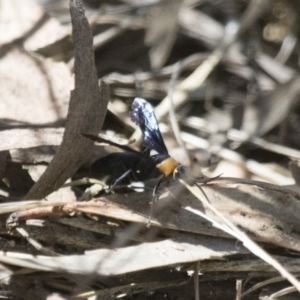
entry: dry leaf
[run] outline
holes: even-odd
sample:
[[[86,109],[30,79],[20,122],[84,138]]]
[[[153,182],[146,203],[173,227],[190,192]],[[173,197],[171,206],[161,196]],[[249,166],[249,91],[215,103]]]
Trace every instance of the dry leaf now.
[[[68,114],[66,127],[61,146],[45,172],[29,192],[26,197],[28,199],[40,199],[60,187],[83,163],[87,161],[92,153],[93,147],[93,142],[83,137],[80,133],[85,133],[98,134],[102,126],[106,114],[108,98],[108,87],[102,81],[99,88],[97,73],[95,67],[92,43],[92,33],[84,13],[83,8],[80,3],[74,0],[70,2],[70,7],[73,29],[73,37],[75,64],[75,89],[72,91]]]
[[[266,95],[258,95],[256,99],[252,103],[248,103],[246,107],[242,128],[247,134],[252,135],[262,135],[273,128],[284,120],[288,115],[290,111],[299,101],[298,101],[300,93],[300,77],[294,77],[286,83],[276,86],[274,90],[270,92]]]
[[[0,59],[0,85],[6,88],[0,90],[0,117],[2,121],[8,123],[15,122],[18,124],[34,124],[43,125],[51,123],[57,123],[66,117],[71,85],[71,76],[69,71],[65,64],[53,62],[49,59],[44,59],[30,54],[20,48],[16,47],[11,49]]]
[[[0,131],[0,141],[1,139],[0,151],[10,150],[17,149],[23,149],[36,147],[43,146],[56,146],[60,145],[62,138],[64,130],[63,128],[45,128],[41,129],[35,128],[25,128],[23,129],[11,129]]]
[[[220,240],[212,237],[200,237],[194,238],[181,236],[175,239],[151,243],[144,243],[140,245],[116,249],[105,249],[90,251],[85,255],[72,255],[57,257],[53,257],[22,255],[0,252],[0,260],[4,263],[15,265],[37,270],[64,272],[83,274],[96,274],[105,276],[109,276],[127,273],[146,269],[202,260],[211,258],[220,259],[227,255],[248,252],[243,247],[237,249],[234,241],[224,239],[220,244]]]
[[[171,51],[176,38],[178,25],[177,20],[179,10],[183,0],[167,0],[169,1],[164,1],[155,6],[151,7],[149,19],[149,24],[146,30],[145,44],[153,47],[150,50],[150,59],[151,65],[153,69],[157,69],[161,68],[168,58],[169,54]]]
[[[0,29],[1,33],[0,40],[0,44],[5,44],[7,45],[15,43],[16,46],[20,42],[24,43],[25,50],[31,51],[49,44],[65,35],[66,31],[57,19],[52,18],[47,14],[43,10],[35,1],[31,0],[8,0],[10,1],[2,0],[0,2],[1,9],[0,12],[0,20],[1,18]]]

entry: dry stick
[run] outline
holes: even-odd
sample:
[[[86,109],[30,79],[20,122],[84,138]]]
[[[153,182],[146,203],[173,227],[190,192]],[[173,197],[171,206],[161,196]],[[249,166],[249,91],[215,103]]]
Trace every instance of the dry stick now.
[[[194,265],[194,280],[195,296],[195,300],[200,300],[199,283],[199,268],[200,262],[196,262]]]
[[[180,128],[175,115],[175,110],[173,100],[173,95],[176,81],[178,78],[182,69],[183,69],[183,63],[184,62],[180,61],[173,67],[175,67],[170,79],[168,93],[168,97],[170,101],[170,111],[169,113],[170,121],[173,131],[175,137],[178,143],[184,151],[185,156],[188,160],[188,161],[187,165],[190,166],[192,161],[189,153],[181,137]]]
[[[98,78],[94,58],[92,33],[84,13],[84,9],[81,0],[70,0],[70,8],[73,32],[74,55],[75,61],[75,89],[71,92],[71,96],[68,113],[66,127],[61,145],[58,151],[46,170],[26,196],[26,199],[41,199],[60,187],[82,164],[88,160],[93,150],[93,141],[84,138],[80,133],[85,132],[97,135],[101,129],[106,113],[109,94],[108,88],[106,84],[102,82],[98,86]]]
[[[223,224],[219,223],[206,216],[205,214],[198,210],[193,209],[189,207],[183,207],[185,209],[203,217],[213,223],[213,225],[228,233],[232,235],[238,239],[243,242],[244,246],[250,250],[254,254],[262,259],[274,267],[281,275],[292,283],[297,289],[300,293],[300,282],[277,261],[264,250],[248,237],[245,233],[241,231],[230,221],[212,205],[208,201],[200,191],[194,187],[191,186],[184,181],[180,179],[179,182],[184,186],[196,197],[212,211],[217,216],[225,223]]]
[[[133,22],[135,20],[131,17],[122,20],[119,24],[115,26],[110,28],[107,30],[96,35],[93,39],[93,46],[94,50],[96,50],[106,44],[110,41],[122,34],[124,31],[128,29]]]
[[[269,142],[261,138],[253,136],[249,136],[246,132],[242,131],[243,130],[230,129],[227,134],[228,139],[233,140],[239,142],[244,142],[252,144],[256,146],[272,152],[275,153],[298,159],[300,159],[300,151],[295,149]]]
[[[241,300],[242,288],[242,280],[236,280],[236,291],[237,289],[236,296],[236,300]]]
[[[264,286],[277,282],[281,282],[287,280],[285,279],[280,276],[276,277],[274,277],[270,279],[265,280],[257,284],[250,288],[241,295],[243,297],[252,292]]]
[[[26,201],[12,202],[4,203],[0,204],[0,214],[3,214],[13,212],[20,210],[27,210],[36,208],[47,207],[51,207],[51,208],[59,206],[63,206],[67,204],[69,202],[63,201],[52,201],[50,202],[45,200],[39,201],[35,200],[31,201],[32,200],[28,200]]]
[[[286,288],[285,288],[279,291],[274,293],[271,295],[270,295],[269,299],[277,299],[279,297],[292,293],[296,292],[298,290],[294,287],[288,287]]]
[[[240,165],[245,168],[250,172],[263,178],[270,182],[282,185],[294,184],[294,180],[291,178],[283,175],[279,173],[268,168],[262,164],[250,159],[246,160],[243,156],[232,150],[224,148],[218,148],[217,150],[218,156],[227,161],[234,162],[232,163]],[[188,133],[182,131],[181,136],[184,141],[191,143],[196,146],[201,148],[208,149],[209,145],[208,141],[204,139]]]
[[[201,86],[208,76],[224,57],[229,49],[236,41],[240,33],[249,27],[255,20],[258,16],[261,11],[263,6],[268,2],[266,1],[256,0],[252,0],[240,21],[240,27],[236,26],[235,30],[226,30],[225,35],[219,46],[215,49],[212,53],[190,76],[180,83],[174,92],[173,97],[174,105],[177,107],[181,105],[188,100],[188,93],[195,90]],[[157,119],[160,120],[167,116],[169,109],[169,98],[167,95],[156,108],[155,111]]]
[[[110,41],[122,34],[126,29],[130,27],[130,25],[132,22],[132,18],[126,18],[119,23],[119,25],[110,28],[103,32],[94,36],[93,41],[93,49],[96,50]],[[73,69],[74,65],[74,57],[72,57],[67,63],[70,69]]]
[[[44,254],[52,256],[59,256],[59,254],[54,251],[51,250],[44,247],[37,241],[31,237],[25,229],[20,227],[16,227],[16,231],[25,238],[28,242],[29,243],[36,249],[40,251]]]
[[[138,73],[130,74],[110,73],[104,77],[105,81],[109,84],[135,84],[137,80],[140,82],[144,82],[153,79],[157,78],[166,77],[170,75],[174,72],[174,69],[177,64],[177,62],[172,65],[165,66],[156,72],[149,71]],[[189,56],[181,60],[185,70],[190,68],[195,65],[198,65],[204,61],[208,57],[208,53],[197,53]]]

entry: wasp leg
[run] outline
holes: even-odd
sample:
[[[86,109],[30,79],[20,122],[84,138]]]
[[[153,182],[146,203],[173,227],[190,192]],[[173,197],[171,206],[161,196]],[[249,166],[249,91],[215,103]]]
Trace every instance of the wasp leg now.
[[[110,193],[114,187],[118,184],[129,175],[132,171],[132,169],[130,169],[127,171],[118,178],[115,181],[110,187],[107,191],[106,193]]]
[[[148,222],[146,226],[147,226],[149,229],[151,225],[152,215],[153,217],[154,206],[159,197],[159,195],[157,195],[157,192],[160,185],[163,181],[165,178],[166,177],[162,177],[157,183],[153,191],[153,198],[151,202],[150,214],[149,217]]]
[[[153,215],[154,207],[155,204],[159,197],[159,195],[153,195],[153,200],[151,201],[150,208],[150,213],[146,227],[149,228],[150,228]]]
[[[157,194],[157,192],[161,184],[165,178],[166,177],[162,177],[161,180],[160,178],[156,185],[153,191],[153,197],[155,198]]]

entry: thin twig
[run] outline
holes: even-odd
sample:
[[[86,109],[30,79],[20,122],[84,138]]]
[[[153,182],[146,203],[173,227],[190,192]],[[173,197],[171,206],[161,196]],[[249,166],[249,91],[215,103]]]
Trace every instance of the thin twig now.
[[[57,256],[59,256],[59,254],[54,251],[51,250],[44,247],[37,241],[31,237],[25,229],[20,227],[16,227],[15,230],[27,240],[33,247],[41,252],[46,255]]]
[[[194,265],[194,280],[195,296],[195,300],[200,300],[199,282],[199,268],[200,262],[196,262]]]
[[[279,145],[275,143],[269,142],[261,138],[257,137],[251,137],[245,132],[234,129],[230,129],[227,134],[227,137],[231,140],[233,140],[239,142],[246,142],[274,153],[276,153],[290,157],[298,159],[300,159],[300,151],[285,146]]]
[[[288,287],[281,290],[272,294],[271,296],[270,294],[270,299],[277,299],[279,297],[292,293],[297,292],[297,288],[293,286],[289,287]]]
[[[285,281],[287,279],[280,277],[282,276],[277,276],[263,281],[253,286],[243,293],[242,296],[243,297],[252,292],[262,287],[273,283]]]
[[[183,65],[181,61],[179,61],[175,66],[174,71],[171,76],[170,82],[169,83],[168,96],[170,100],[170,113],[169,111],[170,120],[174,135],[178,143],[184,151],[186,157],[188,161],[187,165],[190,166],[192,161],[190,157],[190,155],[181,137],[179,124],[178,123],[175,114],[175,109],[173,101],[173,94],[175,89],[175,85],[178,78],[183,67]]]
[[[242,280],[236,280],[236,300],[241,300],[242,288]]]

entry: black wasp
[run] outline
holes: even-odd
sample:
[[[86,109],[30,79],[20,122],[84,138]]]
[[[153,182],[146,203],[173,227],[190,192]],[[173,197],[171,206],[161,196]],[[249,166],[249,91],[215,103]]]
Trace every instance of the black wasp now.
[[[131,119],[142,130],[144,145],[146,148],[146,152],[139,152],[127,146],[121,145],[107,140],[103,138],[88,134],[82,134],[86,137],[98,142],[104,142],[117,147],[127,152],[120,152],[112,153],[97,160],[91,165],[91,177],[95,178],[106,177],[111,190],[114,186],[120,183],[129,183],[133,181],[144,181],[155,178],[161,177],[156,186],[153,192],[154,196],[159,186],[162,181],[172,177],[176,178],[185,172],[186,168],[169,155],[158,125],[154,111],[150,103],[141,98],[135,98],[132,104]],[[150,155],[151,149],[158,153]]]

